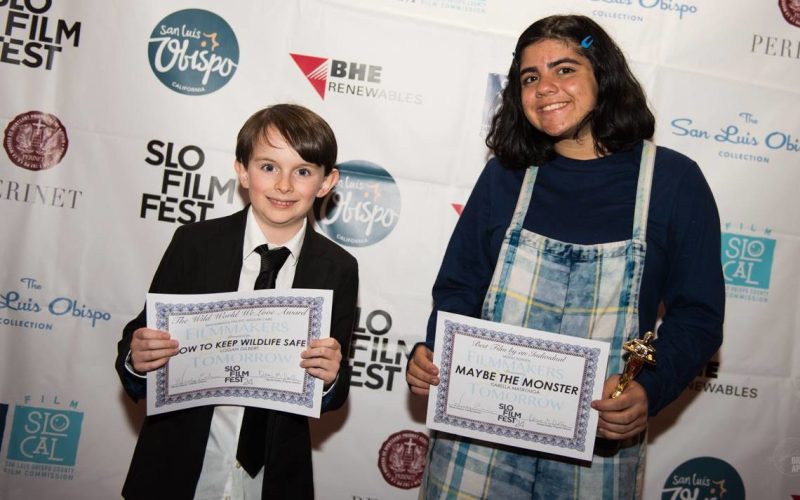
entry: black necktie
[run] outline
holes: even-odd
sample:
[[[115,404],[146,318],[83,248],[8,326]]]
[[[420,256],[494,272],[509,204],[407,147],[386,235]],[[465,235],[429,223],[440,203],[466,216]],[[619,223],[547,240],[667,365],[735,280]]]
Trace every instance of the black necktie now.
[[[239,439],[236,457],[238,461],[251,477],[255,477],[265,462],[267,446],[267,430],[270,411],[259,408],[247,407],[245,409]],[[254,250],[261,255],[261,266],[259,275],[255,281],[254,289],[273,289],[275,285],[277,274],[291,252],[286,248],[282,247],[270,250],[266,244],[259,246]]]

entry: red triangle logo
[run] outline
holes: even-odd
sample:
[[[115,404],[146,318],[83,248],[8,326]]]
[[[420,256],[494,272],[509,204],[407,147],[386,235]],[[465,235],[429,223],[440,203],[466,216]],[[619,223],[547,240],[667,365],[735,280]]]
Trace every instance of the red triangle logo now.
[[[324,99],[328,72],[327,58],[323,58],[312,56],[289,53],[296,64],[303,73],[322,99]]]
[[[457,213],[460,216],[463,210],[464,206],[463,204],[451,203],[451,205]]]

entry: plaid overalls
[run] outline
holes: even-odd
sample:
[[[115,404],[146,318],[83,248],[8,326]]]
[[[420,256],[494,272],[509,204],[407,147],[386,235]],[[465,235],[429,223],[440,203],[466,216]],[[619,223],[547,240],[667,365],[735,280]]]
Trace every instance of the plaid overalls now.
[[[550,239],[523,229],[522,225],[530,203],[538,167],[532,167],[527,170],[512,220],[504,239],[494,274],[485,299],[482,314],[483,319],[568,335],[607,341],[611,344],[607,376],[622,372],[622,343],[639,335],[638,301],[646,248],[646,230],[656,145],[645,141],[640,164],[632,238],[627,241],[590,245],[577,245]],[[480,498],[493,499],[626,499],[640,497],[644,470],[645,436],[623,442],[618,450],[611,448],[604,452],[598,444],[591,463],[496,445],[443,433],[435,433],[429,450],[428,465],[420,492],[420,498],[433,499],[447,498],[458,499]]]

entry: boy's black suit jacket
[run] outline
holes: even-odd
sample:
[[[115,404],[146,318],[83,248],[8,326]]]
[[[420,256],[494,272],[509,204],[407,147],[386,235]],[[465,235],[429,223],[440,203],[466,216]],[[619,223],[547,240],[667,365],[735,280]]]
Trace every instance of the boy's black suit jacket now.
[[[214,406],[204,406],[146,417],[142,427],[122,493],[126,499],[192,499],[201,472]],[[152,281],[150,292],[184,294],[228,292],[237,290],[241,267],[247,208],[230,216],[179,227],[165,253]],[[339,408],[346,400],[349,388],[350,376],[347,360],[354,321],[358,283],[357,262],[349,253],[317,233],[310,224],[306,230],[292,288],[329,289],[334,291],[330,334],[341,343],[342,359],[338,379],[333,388],[323,399],[323,412]],[[313,498],[310,436],[306,417],[271,410],[269,420],[262,498]],[[116,368],[126,392],[135,400],[146,397],[146,381],[126,371],[125,364],[133,331],[146,325],[146,315],[144,310],[124,328],[122,340],[118,344]]]

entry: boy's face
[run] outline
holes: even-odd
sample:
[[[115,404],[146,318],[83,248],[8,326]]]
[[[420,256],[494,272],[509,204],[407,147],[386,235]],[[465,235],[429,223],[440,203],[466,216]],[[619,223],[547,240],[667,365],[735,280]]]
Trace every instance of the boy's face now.
[[[253,153],[247,165],[243,165],[237,161],[235,167],[240,183],[248,190],[253,212],[260,228],[270,242],[276,244],[282,244],[292,238],[302,226],[303,220],[312,206],[315,198],[324,196],[338,183],[339,173],[335,168],[326,177],[323,167],[306,162],[272,127],[267,130],[268,142],[261,138],[253,149]]]

